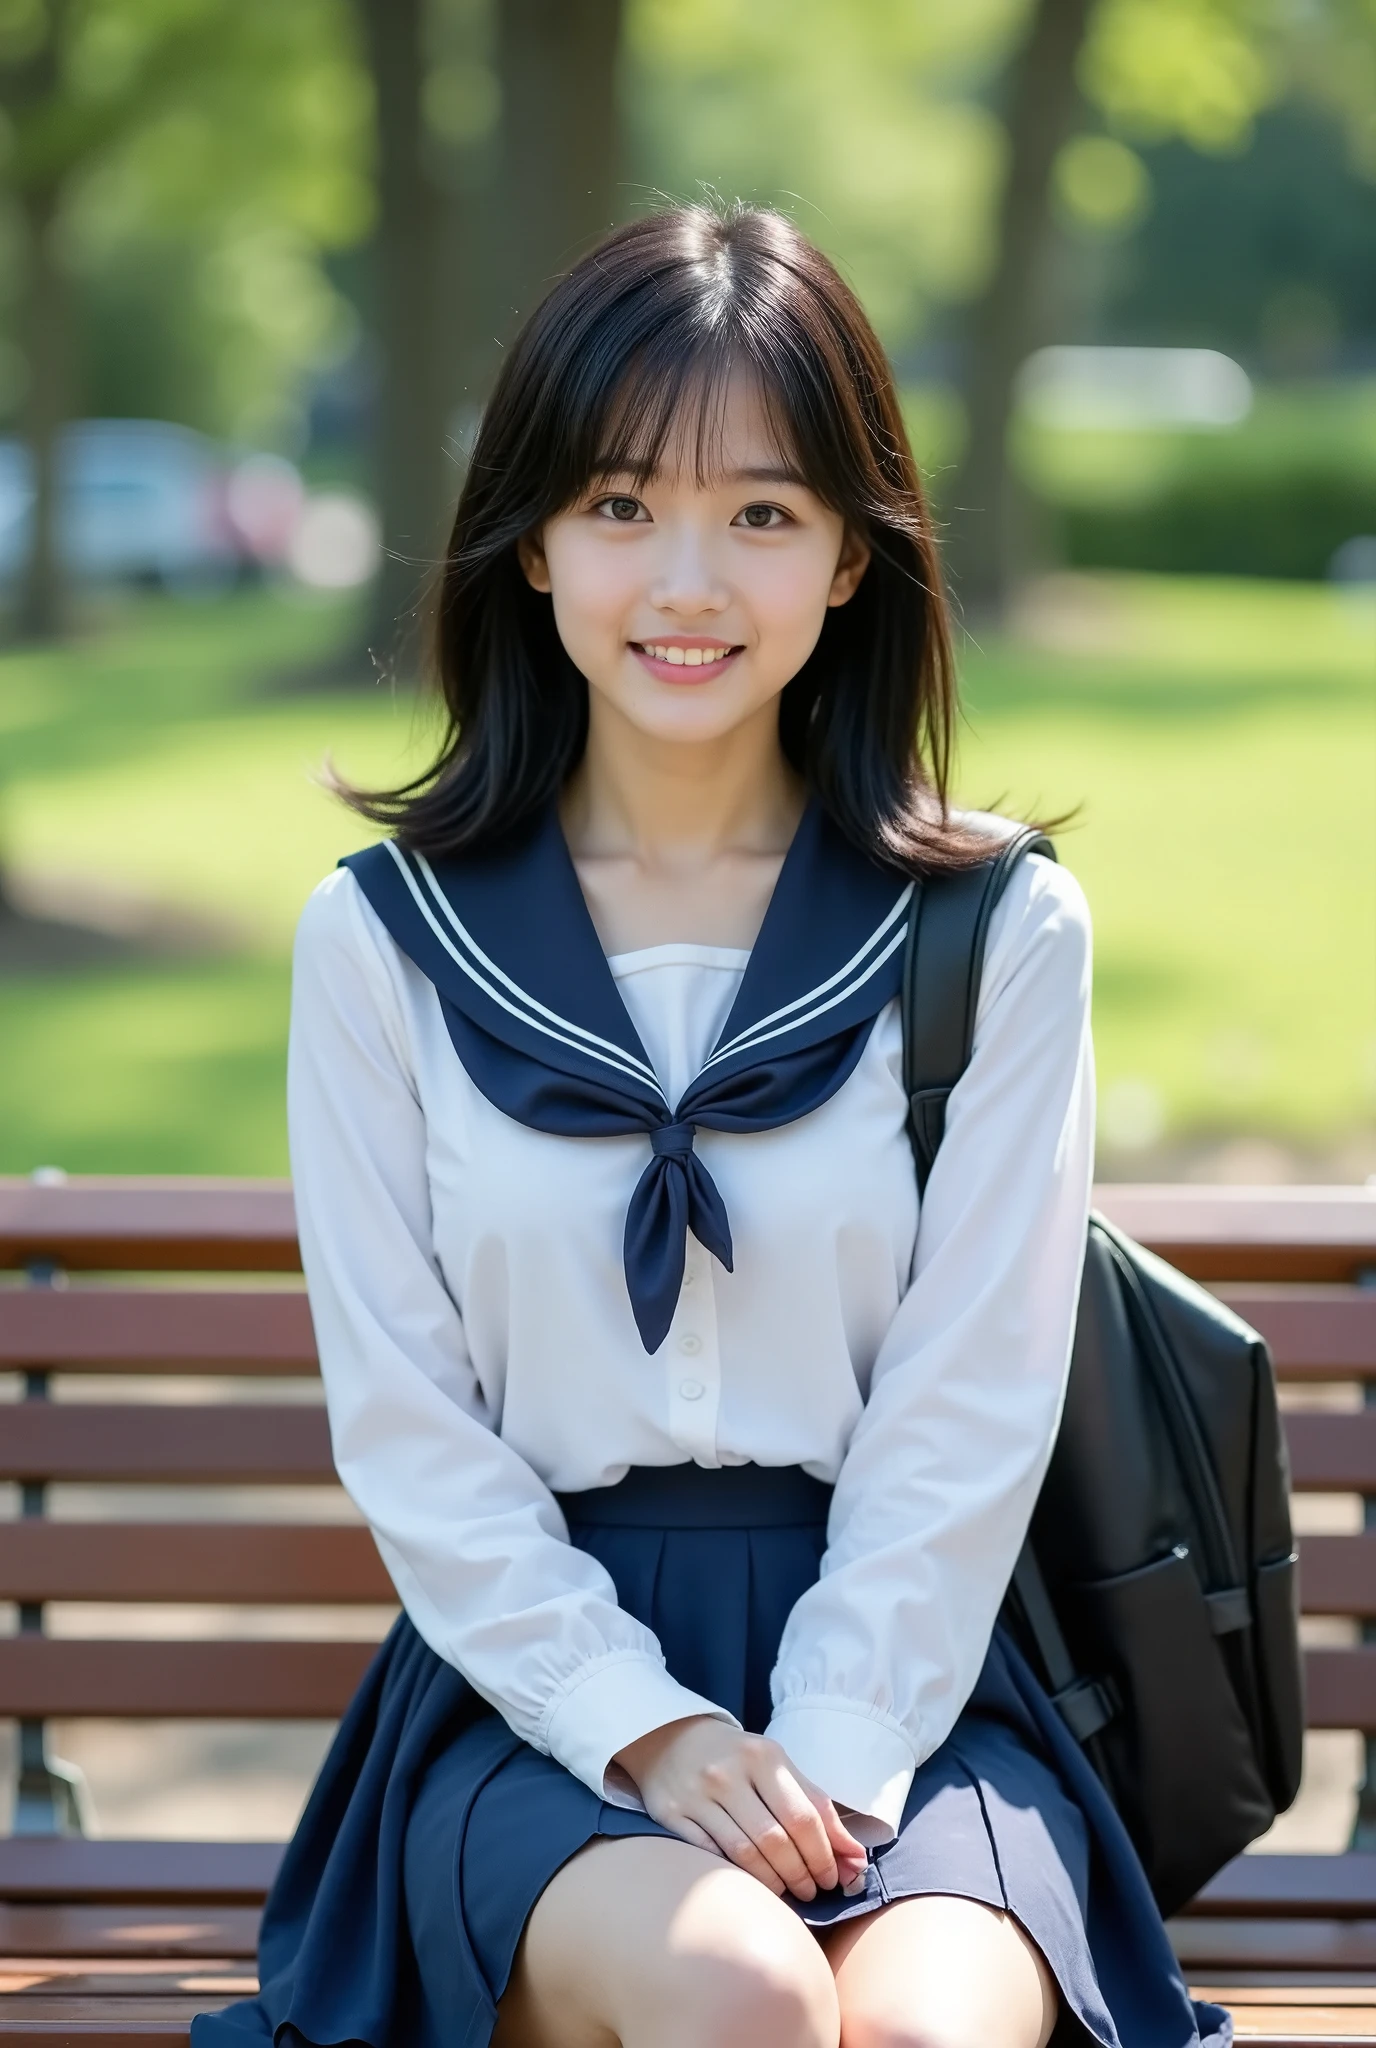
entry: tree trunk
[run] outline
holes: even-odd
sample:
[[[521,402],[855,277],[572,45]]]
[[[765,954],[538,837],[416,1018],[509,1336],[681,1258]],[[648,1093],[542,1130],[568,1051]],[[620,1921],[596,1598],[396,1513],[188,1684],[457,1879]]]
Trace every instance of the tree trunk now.
[[[617,220],[621,156],[616,91],[616,68],[623,0],[499,0],[498,62],[504,93],[499,201],[505,213],[503,240],[505,309],[508,329],[514,329],[531,311],[552,279]]]
[[[968,436],[952,499],[948,556],[956,598],[967,619],[998,616],[1018,566],[1018,505],[1006,455],[1015,375],[1042,337],[1037,285],[1049,238],[1051,170],[1073,123],[1077,104],[1075,64],[1094,0],[1037,0],[1027,35],[1010,68],[1005,116],[1008,148],[1007,170],[1000,208],[998,265],[984,295],[972,309],[967,329],[964,383]]]
[[[27,229],[28,263],[24,324],[28,378],[21,429],[31,462],[33,493],[29,551],[20,598],[16,630],[23,640],[50,640],[60,636],[67,622],[67,595],[59,525],[59,467],[61,432],[71,415],[71,341],[67,285],[56,247],[58,192],[52,187],[20,194]]]
[[[376,98],[378,217],[374,246],[375,329],[382,363],[374,471],[382,524],[383,564],[375,587],[369,642],[375,660],[404,674],[415,665],[421,608],[444,545],[445,517],[454,496],[454,474],[444,445],[452,390],[447,368],[441,297],[449,208],[428,164],[424,122],[425,0],[364,0],[363,12]]]

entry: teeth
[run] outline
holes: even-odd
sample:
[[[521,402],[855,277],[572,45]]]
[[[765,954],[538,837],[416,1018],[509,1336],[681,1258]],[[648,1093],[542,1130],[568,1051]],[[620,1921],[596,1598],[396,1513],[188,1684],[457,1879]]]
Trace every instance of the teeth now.
[[[728,647],[708,648],[687,648],[677,645],[645,644],[645,651],[655,659],[675,665],[699,666],[712,664],[723,659],[730,651]]]
[[[697,666],[701,665],[706,657],[704,650],[697,648],[685,648],[682,654],[684,665]]]
[[[671,645],[666,649],[665,657],[672,665],[685,665],[686,659],[685,651],[681,646]]]

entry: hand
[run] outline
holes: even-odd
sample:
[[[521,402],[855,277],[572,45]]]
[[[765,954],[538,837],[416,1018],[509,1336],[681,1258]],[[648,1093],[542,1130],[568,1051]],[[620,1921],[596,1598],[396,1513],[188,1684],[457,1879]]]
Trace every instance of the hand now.
[[[786,1891],[807,1902],[820,1891],[857,1882],[866,1865],[865,1849],[845,1828],[831,1799],[794,1769],[782,1747],[766,1737],[751,1735],[706,1715],[668,1723],[623,1748],[614,1759],[634,1783],[649,1815],[681,1839],[722,1854],[781,1897]]]

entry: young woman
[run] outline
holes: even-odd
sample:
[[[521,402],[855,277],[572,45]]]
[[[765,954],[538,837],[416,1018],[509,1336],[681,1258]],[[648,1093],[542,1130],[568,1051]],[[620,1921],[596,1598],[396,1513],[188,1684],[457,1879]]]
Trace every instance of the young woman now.
[[[1191,2048],[1229,2038],[1224,2014],[1189,2003],[1130,1842],[997,1617],[1057,1428],[1083,1252],[1092,1145],[1088,913],[1072,878],[1036,855],[1019,863],[990,929],[973,1055],[920,1209],[904,1120],[897,990],[912,877],[985,858],[997,821],[952,816],[944,795],[955,698],[934,543],[886,362],[863,313],[832,267],[775,213],[679,209],[622,229],[555,287],[514,346],[479,433],[439,591],[437,653],[449,735],[430,775],[358,806],[396,835],[346,862],[311,898],[298,938],[290,1068],[290,1129],[301,1234],[339,1473],[373,1528],[405,1609],[342,1726],[268,1904],[259,2000],[197,2022],[197,2048],[256,2040],[424,2048],[974,2048]]]

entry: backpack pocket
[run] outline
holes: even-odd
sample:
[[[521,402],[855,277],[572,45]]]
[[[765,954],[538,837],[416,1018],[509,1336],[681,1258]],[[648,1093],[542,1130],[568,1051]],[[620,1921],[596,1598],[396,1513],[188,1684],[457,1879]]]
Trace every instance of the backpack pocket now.
[[[1184,1545],[1129,1573],[1064,1588],[1063,1618],[1072,1653],[1085,1675],[1111,1677],[1122,1706],[1098,1737],[1106,1777],[1164,1913],[1184,1903],[1203,1882],[1268,1826],[1276,1811],[1246,1718],[1234,1691],[1204,1595]]]

